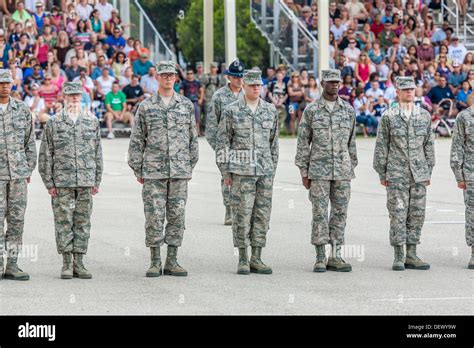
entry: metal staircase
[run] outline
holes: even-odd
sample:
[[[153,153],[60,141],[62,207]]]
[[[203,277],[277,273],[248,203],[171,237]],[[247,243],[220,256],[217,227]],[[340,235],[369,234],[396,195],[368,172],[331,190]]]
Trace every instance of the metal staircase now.
[[[317,63],[319,46],[316,37],[311,33],[294,13],[286,5],[282,0],[250,0],[251,20],[267,40],[271,48],[271,64],[275,66],[283,62],[292,70],[298,70],[304,67],[311,73],[317,72],[318,68]]]
[[[127,1],[130,7],[130,19],[132,26],[130,29],[130,33],[132,37],[139,38],[142,43],[142,46],[148,48],[150,51],[150,60],[153,62],[157,62],[163,60],[172,60],[176,62],[176,56],[164,40],[147,14],[140,4],[138,0]],[[114,7],[119,9],[120,14],[120,1],[113,0]]]

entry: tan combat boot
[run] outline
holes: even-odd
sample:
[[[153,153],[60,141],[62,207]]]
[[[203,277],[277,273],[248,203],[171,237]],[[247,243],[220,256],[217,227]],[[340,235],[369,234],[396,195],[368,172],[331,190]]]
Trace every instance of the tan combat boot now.
[[[272,274],[272,268],[264,264],[262,260],[261,259],[261,255],[262,247],[260,247],[252,246],[252,255],[250,261],[250,272],[254,273],[263,274]]]
[[[7,262],[3,278],[6,279],[21,281],[26,281],[30,279],[29,274],[25,272],[24,272],[18,267],[17,262],[17,254],[16,252],[12,254],[7,256]]]
[[[162,273],[162,266],[160,254],[160,247],[150,247],[151,257],[151,265],[149,269],[148,269],[146,273],[146,277],[159,277]]]
[[[316,252],[316,261],[313,267],[313,272],[326,272],[326,263],[327,261],[325,251],[325,244],[321,244],[323,245],[317,245],[315,246]]]
[[[226,207],[225,205],[226,211],[225,216],[225,220],[224,225],[232,225],[232,211],[231,206],[227,205]]]
[[[422,270],[426,270],[430,269],[430,265],[419,258],[416,253],[416,244],[407,244],[407,250],[405,262],[405,268],[411,269]]]
[[[63,256],[63,266],[61,272],[61,279],[72,279],[73,277],[73,256],[71,252],[66,252],[62,254]]]
[[[405,257],[404,252],[404,246],[402,245],[395,245],[394,248],[394,259],[392,267],[392,270],[397,271],[404,271],[405,269],[404,261]]]
[[[187,271],[178,264],[177,259],[177,251],[178,247],[168,245],[167,254],[167,256],[163,272],[165,275],[180,276],[186,276],[188,275]]]
[[[248,257],[247,253],[247,249],[246,247],[244,248],[239,248],[239,261],[238,265],[237,274],[246,275],[250,274],[250,270]]]
[[[468,269],[474,269],[474,246],[472,246],[471,258],[468,265]]]
[[[83,255],[85,254],[79,253],[74,253],[73,273],[73,277],[83,279],[90,279],[92,278],[92,274],[86,269],[83,263]]]
[[[347,263],[342,259],[341,254],[341,245],[334,242],[332,246],[331,256],[329,258],[327,264],[327,270],[331,271],[344,272],[350,272],[352,269],[351,264]]]

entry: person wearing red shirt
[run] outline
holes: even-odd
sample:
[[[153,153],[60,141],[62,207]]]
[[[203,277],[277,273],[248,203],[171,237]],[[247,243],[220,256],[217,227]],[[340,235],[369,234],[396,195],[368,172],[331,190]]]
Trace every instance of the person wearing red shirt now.
[[[378,39],[378,35],[384,30],[384,25],[381,21],[381,15],[379,14],[377,14],[374,19],[374,21],[371,25],[371,30]]]

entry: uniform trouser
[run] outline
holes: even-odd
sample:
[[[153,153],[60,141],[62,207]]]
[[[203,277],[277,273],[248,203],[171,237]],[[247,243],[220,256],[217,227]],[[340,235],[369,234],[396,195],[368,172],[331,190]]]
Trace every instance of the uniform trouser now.
[[[349,180],[312,180],[309,195],[312,206],[313,215],[312,220],[312,225],[311,244],[316,245],[321,245],[330,243],[344,244],[344,234],[346,223],[348,206],[351,192],[351,184]],[[329,202],[331,206],[330,216],[328,211]]]
[[[231,204],[231,187],[227,185],[224,184],[224,179],[222,176],[221,181],[221,189],[223,198],[223,202],[225,206],[230,206]]]
[[[389,182],[387,189],[387,205],[390,221],[390,246],[409,244],[420,244],[421,231],[424,223],[426,202],[426,183],[416,183],[412,181],[411,183]]]
[[[269,223],[271,212],[272,199],[273,175],[261,176],[245,176],[233,174],[232,180],[233,180],[231,189],[233,222],[232,226],[234,247],[243,248],[249,245],[260,247],[265,247],[266,243],[266,234],[269,228]]]
[[[146,247],[158,247],[165,243],[169,245],[179,247],[182,243],[185,227],[185,207],[187,199],[188,183],[188,179],[145,179],[142,192],[146,222],[145,224],[146,242]],[[166,215],[167,222],[165,231],[165,235],[163,238],[163,228]]]
[[[91,225],[90,221],[93,205],[93,200],[91,187],[75,187],[71,188],[57,188],[57,195],[52,200],[53,213],[55,222],[55,227],[57,250],[59,254],[70,252],[86,254],[87,252]]]
[[[465,213],[465,226],[466,242],[469,247],[474,247],[474,181],[466,181],[466,188],[464,191]]]
[[[26,179],[16,179],[14,180],[0,181],[0,264],[3,264],[3,254],[7,251],[9,256],[11,254],[17,255],[22,244],[22,239],[24,227],[24,219],[27,203],[27,184]],[[7,225],[7,229],[5,233],[4,229],[4,223],[6,219]]]

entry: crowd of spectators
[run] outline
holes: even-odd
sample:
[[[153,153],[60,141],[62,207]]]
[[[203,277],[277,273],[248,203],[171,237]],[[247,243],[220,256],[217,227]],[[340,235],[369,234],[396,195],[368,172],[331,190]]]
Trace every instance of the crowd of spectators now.
[[[455,117],[457,113],[467,107],[467,98],[474,89],[474,52],[469,51],[455,34],[454,29],[449,17],[440,15],[441,0],[329,0],[330,50],[331,67],[341,69],[344,81],[339,92],[341,97],[350,103],[355,109],[358,124],[362,125],[365,136],[375,135],[382,112],[396,101],[394,82],[396,76],[413,76],[417,84],[416,97],[416,104],[429,110],[435,119],[442,117]],[[267,84],[264,93],[265,98],[277,107],[282,123],[289,134],[295,134],[302,111],[307,104],[321,95],[319,82],[315,76],[308,76],[307,67],[288,75],[286,67],[280,65],[276,70],[272,67],[268,69]],[[298,16],[311,32],[317,34],[317,22],[318,10],[317,1],[295,0],[285,0],[286,5]],[[471,5],[469,0],[461,1],[465,13]]]

